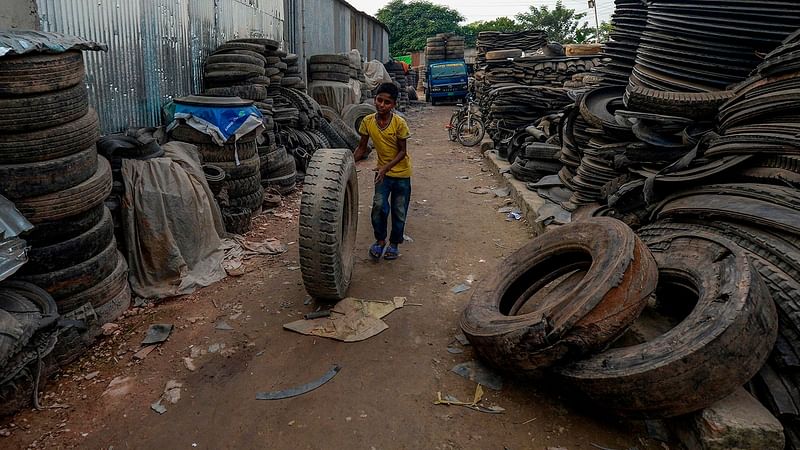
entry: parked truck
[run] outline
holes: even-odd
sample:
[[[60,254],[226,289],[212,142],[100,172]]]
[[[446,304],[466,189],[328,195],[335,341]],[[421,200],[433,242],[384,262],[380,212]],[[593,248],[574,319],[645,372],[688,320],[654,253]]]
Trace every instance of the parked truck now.
[[[468,93],[468,69],[463,59],[450,60],[431,62],[427,66],[427,71],[425,91],[426,95],[426,100],[435,105],[444,100],[457,101],[466,97]]]

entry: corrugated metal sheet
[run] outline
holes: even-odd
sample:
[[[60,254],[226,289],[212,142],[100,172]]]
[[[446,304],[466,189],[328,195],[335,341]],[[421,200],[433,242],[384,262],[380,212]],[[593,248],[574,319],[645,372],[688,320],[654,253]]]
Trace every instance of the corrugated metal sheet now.
[[[375,19],[357,10],[343,0],[285,0],[287,15],[287,46],[289,50],[299,55],[302,61],[315,54],[342,53],[357,48],[365,59],[385,61],[388,59],[388,31]]]
[[[90,89],[92,103],[100,115],[103,132],[116,132],[134,126],[153,126],[160,123],[160,107],[174,97],[200,92],[202,80],[202,64],[208,53],[220,43],[228,39],[252,36],[283,40],[283,0],[37,0],[42,30],[76,35],[108,44],[108,53],[86,52],[85,56],[87,69],[87,84]]]

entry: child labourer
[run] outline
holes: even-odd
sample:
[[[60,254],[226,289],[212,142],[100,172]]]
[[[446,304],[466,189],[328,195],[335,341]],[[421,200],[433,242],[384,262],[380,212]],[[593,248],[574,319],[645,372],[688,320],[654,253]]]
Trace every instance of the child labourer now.
[[[354,156],[357,162],[365,156],[370,138],[377,153],[377,166],[375,170],[375,189],[371,217],[376,242],[369,249],[370,256],[377,260],[383,256],[387,261],[399,258],[399,245],[404,241],[404,231],[411,194],[411,161],[407,149],[407,143],[410,133],[407,123],[393,111],[396,105],[399,92],[397,86],[392,83],[383,83],[377,88],[375,100],[376,113],[364,117],[359,127],[360,141],[355,151]],[[391,212],[391,231],[388,248],[386,243],[388,219]]]

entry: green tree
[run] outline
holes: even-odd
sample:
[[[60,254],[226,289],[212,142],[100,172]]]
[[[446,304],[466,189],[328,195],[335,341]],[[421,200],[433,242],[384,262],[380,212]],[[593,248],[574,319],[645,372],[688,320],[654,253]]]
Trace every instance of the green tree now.
[[[393,0],[377,12],[377,18],[386,25],[390,33],[390,54],[395,55],[405,54],[409,52],[423,50],[426,45],[426,39],[440,33],[451,32],[457,34],[460,30],[459,23],[465,19],[458,11],[444,6],[434,4],[425,0],[414,0],[407,3],[402,0]]]
[[[592,27],[576,30],[574,41],[579,44],[586,43],[592,43],[596,42],[595,35],[597,34],[597,30]],[[604,21],[600,23],[599,32],[600,30],[600,37],[599,42],[607,42],[610,38],[610,34],[613,30],[613,24]]]
[[[577,38],[584,38],[593,31],[589,30],[588,22],[580,22],[586,17],[586,13],[577,13],[574,9],[564,8],[562,0],[558,0],[552,10],[547,6],[538,7],[534,6],[530,6],[528,12],[517,14],[516,21],[527,29],[537,29],[545,31],[550,42],[569,43],[575,43]]]
[[[490,31],[511,32],[520,31],[525,28],[511,18],[505,17],[500,17],[490,21],[476,21],[463,26],[461,32],[465,37],[465,42],[467,46],[473,46],[475,45],[478,33],[485,31]]]

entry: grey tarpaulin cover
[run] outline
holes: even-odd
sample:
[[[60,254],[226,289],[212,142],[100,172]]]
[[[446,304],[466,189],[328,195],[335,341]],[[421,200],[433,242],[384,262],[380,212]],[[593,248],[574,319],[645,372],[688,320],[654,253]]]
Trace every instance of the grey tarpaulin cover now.
[[[364,64],[364,72],[367,86],[369,90],[373,90],[382,83],[390,83],[393,81],[384,64],[377,60],[373,60]]]
[[[0,57],[7,55],[19,55],[31,52],[46,53],[61,53],[71,50],[108,51],[107,45],[90,41],[74,36],[70,36],[58,33],[29,30],[0,30]]]
[[[340,114],[345,105],[360,103],[360,87],[357,89],[350,83],[327,81],[313,81],[308,84],[308,92],[311,97],[321,105],[328,106],[335,109]]]
[[[162,145],[166,157],[146,160],[123,160],[122,171],[125,187],[125,194],[122,205],[131,287],[138,296],[146,298],[163,298],[191,293],[198,288],[206,286],[225,278],[226,274],[222,266],[224,252],[220,236],[224,231],[221,215],[206,180],[194,145],[180,142],[170,142]]]

